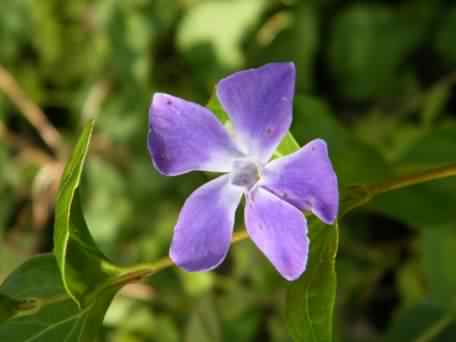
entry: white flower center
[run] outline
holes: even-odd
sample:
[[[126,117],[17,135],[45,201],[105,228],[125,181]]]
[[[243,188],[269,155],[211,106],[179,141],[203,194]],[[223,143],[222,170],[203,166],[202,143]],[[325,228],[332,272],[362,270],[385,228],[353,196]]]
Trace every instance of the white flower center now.
[[[234,161],[232,165],[231,180],[230,178],[232,184],[237,186],[244,187],[249,189],[258,181],[260,174],[259,166],[254,162],[250,160],[244,159],[240,159]]]

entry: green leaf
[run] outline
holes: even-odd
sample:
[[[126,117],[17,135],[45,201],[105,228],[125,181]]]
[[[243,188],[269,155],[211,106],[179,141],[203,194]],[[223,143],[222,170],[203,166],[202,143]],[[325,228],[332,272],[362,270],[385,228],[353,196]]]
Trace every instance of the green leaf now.
[[[220,323],[216,308],[211,296],[204,296],[196,306],[191,314],[186,331],[185,342],[191,342],[195,341],[202,342],[219,342],[223,341],[221,324]]]
[[[87,307],[97,300],[94,295],[109,284],[120,272],[101,252],[96,245],[88,229],[83,216],[78,191],[83,167],[87,156],[90,140],[95,122],[90,121],[84,129],[65,168],[56,202],[54,234],[54,251],[62,276],[63,285],[70,296],[80,307]]]
[[[303,142],[307,142],[316,138],[322,138],[327,142],[330,156],[339,179],[339,183],[348,185],[355,184],[362,184],[385,179],[391,175],[389,168],[379,151],[356,138],[350,130],[342,125],[328,106],[318,98],[309,96],[303,96],[297,95],[294,100],[294,121],[293,130],[298,141]]]
[[[257,19],[261,11],[265,4],[264,0],[252,0],[248,1],[240,0],[235,0],[231,1],[202,2],[192,7],[180,24],[177,36],[177,42],[179,49],[188,55],[195,53],[199,47],[207,45],[215,54],[217,59],[226,65],[234,67],[239,66],[243,61],[243,57],[241,49],[241,39],[248,29]],[[197,59],[199,55],[189,56],[193,60]]]
[[[211,112],[215,114],[215,116],[219,119],[222,124],[226,124],[229,120],[229,116],[228,115],[224,110],[221,105],[216,94],[215,87],[212,94],[212,95],[209,100],[207,107]]]
[[[346,8],[337,15],[333,22],[332,33],[330,38],[329,53],[330,67],[342,93],[348,97],[359,100],[392,92],[396,84],[401,83],[397,79],[397,69],[401,63],[417,44],[421,32],[429,20],[422,17],[421,12],[413,13],[415,8],[403,9],[408,13],[407,19],[411,22],[421,19],[422,25],[404,25],[405,18],[399,16],[387,6],[367,4],[356,4]]]
[[[454,221],[454,205],[456,198],[456,179],[449,178],[402,189],[376,197],[368,206],[369,208],[408,223],[416,227],[430,227]],[[456,125],[452,124],[441,127],[437,127],[422,136],[407,148],[397,160],[397,173],[412,173],[430,168],[446,165],[454,159],[454,152],[456,148]]]
[[[438,33],[437,38],[435,42],[437,51],[439,52],[441,57],[450,65],[456,63],[456,47],[454,43],[454,38],[456,34],[456,6],[447,11],[446,15],[442,17],[439,21],[441,27]]]
[[[387,332],[385,342],[407,341],[428,342],[445,342],[454,340],[456,325],[453,320],[455,314],[448,313],[440,306],[424,301],[412,307],[402,311],[392,323]]]
[[[11,342],[87,342],[94,341],[99,330],[106,310],[114,294],[114,291],[108,291],[99,296],[88,306],[81,311],[66,293],[62,283],[59,270],[54,255],[47,254],[31,258],[12,273],[0,287],[0,294],[2,298],[8,297],[21,304],[28,303],[17,310],[15,318],[0,323],[0,340]],[[3,311],[4,305],[0,302],[0,310]]]
[[[306,342],[328,342],[332,340],[332,334],[333,318],[336,294],[336,282],[335,261],[338,245],[338,228],[337,224],[333,226],[327,226],[318,221],[315,218],[310,220],[309,226],[310,240],[310,250],[308,266],[302,277],[298,280],[290,285],[287,294],[287,298],[286,313],[289,330],[295,342],[305,341]]]
[[[270,16],[268,19],[256,33],[256,39],[251,39],[248,45],[251,63],[257,65],[269,63],[273,61],[294,61],[299,74],[296,80],[296,86],[297,92],[307,92],[313,87],[315,59],[318,51],[319,41],[320,14],[317,7],[308,1],[303,1],[288,9],[283,10]]]
[[[296,140],[291,133],[292,132],[288,132],[279,145],[274,154],[275,157],[279,157],[287,155],[297,151],[300,147]]]
[[[406,262],[398,268],[397,281],[399,296],[401,299],[401,308],[407,308],[412,306],[423,300],[426,295],[427,290],[427,286],[423,280],[421,266],[416,259],[411,259],[410,261]]]
[[[21,301],[15,299],[1,293],[0,294],[0,322],[2,322],[9,319],[13,317],[20,312],[20,307],[22,303]]]
[[[436,119],[440,114],[443,114],[444,109],[448,102],[450,97],[451,93],[452,82],[439,82],[430,89],[426,95],[422,110],[420,114],[423,122],[426,126],[430,126]]]
[[[415,143],[406,150],[398,160],[398,164],[402,166],[416,167],[425,168],[434,167],[447,164],[454,161],[454,152],[456,148],[456,123],[450,121],[449,123],[439,127],[435,127],[415,141]]]
[[[422,230],[419,241],[419,245],[421,253],[422,268],[426,276],[426,285],[430,288],[431,292],[430,296],[433,302],[445,307],[447,306],[456,308],[456,295],[455,291],[456,285],[456,274],[454,271],[454,261],[456,258],[456,233],[455,224],[447,224],[441,225],[434,225]]]

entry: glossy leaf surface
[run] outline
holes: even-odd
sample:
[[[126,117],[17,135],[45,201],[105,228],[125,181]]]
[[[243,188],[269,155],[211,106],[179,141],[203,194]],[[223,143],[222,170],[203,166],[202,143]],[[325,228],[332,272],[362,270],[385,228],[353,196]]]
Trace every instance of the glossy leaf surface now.
[[[94,341],[99,330],[106,310],[114,294],[113,290],[102,293],[88,306],[80,310],[66,293],[62,283],[56,261],[53,255],[48,254],[34,257],[22,265],[9,276],[0,287],[0,295],[9,297],[23,303],[30,303],[29,308],[17,311],[17,317],[0,323],[0,340],[12,342],[59,342],[63,341],[76,342],[87,342]],[[5,307],[0,303],[1,310]]]
[[[82,133],[65,168],[56,203],[54,233],[54,251],[62,276],[64,286],[70,296],[82,307],[89,305],[92,296],[97,289],[103,286],[115,277],[116,272],[115,268],[101,252],[96,245],[89,231],[85,222],[78,193],[78,189],[92,134],[94,122],[92,121],[87,124]]]

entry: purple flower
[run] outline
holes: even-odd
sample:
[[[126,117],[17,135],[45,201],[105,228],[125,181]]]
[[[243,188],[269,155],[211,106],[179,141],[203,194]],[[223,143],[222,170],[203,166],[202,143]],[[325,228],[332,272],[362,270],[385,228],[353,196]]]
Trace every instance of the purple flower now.
[[[295,68],[293,63],[274,63],[236,73],[220,81],[217,86],[217,97],[232,121],[233,132],[229,132],[207,108],[163,93],[155,93],[149,112],[148,147],[155,167],[164,175],[175,176],[195,170],[226,173],[197,188],[185,202],[175,227],[169,255],[176,265],[188,271],[200,271],[213,269],[221,263],[227,255],[233,231],[235,212],[244,193],[246,199],[245,212],[245,225],[250,237],[283,277],[290,281],[298,278],[306,268],[309,245],[307,233],[307,222],[303,212],[311,212],[327,224],[335,222],[338,209],[338,190],[337,179],[328,156],[326,143],[320,139],[313,140],[294,153],[275,160],[270,160],[276,148],[288,131],[292,120],[292,102],[294,94]]]

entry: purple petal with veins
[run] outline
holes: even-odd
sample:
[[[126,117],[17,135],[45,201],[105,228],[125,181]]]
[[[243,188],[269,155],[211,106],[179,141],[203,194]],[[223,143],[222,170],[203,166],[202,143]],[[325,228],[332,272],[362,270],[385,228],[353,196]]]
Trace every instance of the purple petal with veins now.
[[[293,63],[273,63],[258,68],[238,72],[220,81],[217,86],[217,95],[223,107],[230,117],[237,136],[246,153],[262,162],[268,161],[276,148],[289,129],[292,121],[292,112],[295,81],[295,68]]]
[[[272,161],[265,167],[260,184],[291,204],[302,210],[311,211],[325,223],[330,224],[334,222],[337,216],[339,199],[337,178],[328,155],[327,146],[325,142],[321,139],[316,139],[303,146],[301,149],[294,153]]]
[[[174,263],[188,271],[200,271],[212,269],[223,261],[228,251],[232,235],[235,212],[239,204],[242,194],[241,189],[230,184],[228,175],[223,175],[205,184],[194,191],[186,201],[181,211],[176,225],[170,250],[170,256]]]
[[[245,218],[246,228],[250,237],[256,245],[270,261],[281,275],[286,279],[290,281],[297,279],[306,269],[309,244],[307,233],[307,222],[302,212],[293,206],[263,188],[259,187],[248,195],[245,211]]]
[[[149,113],[149,124],[148,147],[155,166],[164,175],[173,176],[196,170],[219,172],[229,172],[234,160],[243,155],[236,147],[225,129],[213,114],[207,109],[197,104],[190,102],[166,94],[156,93],[153,98]]]

